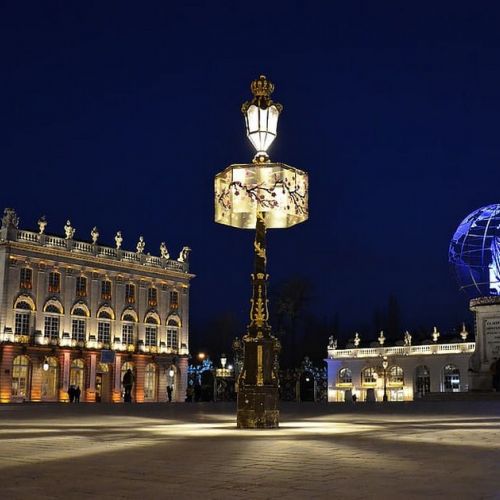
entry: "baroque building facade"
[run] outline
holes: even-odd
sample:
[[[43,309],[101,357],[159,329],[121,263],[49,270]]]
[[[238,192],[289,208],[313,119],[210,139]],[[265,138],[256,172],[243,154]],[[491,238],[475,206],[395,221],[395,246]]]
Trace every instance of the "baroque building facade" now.
[[[337,343],[331,336],[328,348],[328,356],[326,360],[328,373],[328,402],[361,401],[410,401],[423,397],[430,393],[459,392],[468,392],[471,388],[471,360],[476,348],[476,343],[468,341],[468,333],[464,327],[461,333],[461,341],[450,343],[439,342],[439,333],[435,327],[430,341],[420,345],[412,345],[411,336],[407,331],[402,345],[390,346],[384,345],[384,337],[382,331],[378,343],[369,347],[360,347],[360,339],[358,333],[347,349],[337,349]]]
[[[145,243],[141,235],[135,252],[122,250],[122,233],[115,234],[115,248],[99,245],[97,227],[92,230],[90,243],[74,239],[75,231],[69,220],[64,227],[65,237],[45,234],[46,221],[42,217],[38,222],[38,232],[19,229],[19,218],[12,209],[5,209],[0,232],[0,402],[34,401],[67,402],[70,387],[81,389],[81,402],[123,402],[123,377],[130,368],[133,375],[132,400],[139,403],[167,401],[167,386],[172,387],[173,401],[185,401],[189,346],[189,284],[194,275],[189,273],[189,247],[184,247],[177,259],[171,259],[164,242],[160,248],[161,257],[144,253]]]

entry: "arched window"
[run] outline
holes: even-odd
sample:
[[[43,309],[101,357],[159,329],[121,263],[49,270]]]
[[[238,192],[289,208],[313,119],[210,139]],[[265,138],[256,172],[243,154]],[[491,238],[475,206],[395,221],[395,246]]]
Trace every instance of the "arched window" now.
[[[30,312],[34,310],[34,304],[32,299],[28,296],[19,296],[15,303],[14,308],[16,309],[15,316],[14,333],[17,335],[30,335],[30,319],[31,315]]]
[[[378,376],[376,368],[372,367],[368,367],[362,370],[362,384],[374,384],[377,382]]]
[[[78,386],[83,393],[84,389],[84,361],[81,359],[76,359],[72,361],[70,369],[70,385],[72,385],[76,388]]]
[[[157,372],[156,364],[150,363],[146,367],[145,373],[144,388],[144,395],[145,401],[155,401],[156,399]]]
[[[111,320],[114,320],[115,316],[112,308],[108,306],[102,306],[99,310],[97,315],[98,319],[98,325],[97,338],[98,342],[106,344],[111,344]]]
[[[388,379],[388,383],[391,385],[403,385],[404,383],[404,373],[402,368],[398,366],[393,366],[391,367],[390,367],[387,375]]]
[[[42,399],[51,400],[57,399],[58,395],[58,362],[57,358],[53,357],[45,358],[46,367],[45,365],[42,371]],[[44,368],[47,367],[47,370]]]
[[[72,339],[78,342],[84,342],[86,339],[86,318],[90,317],[90,312],[87,306],[83,302],[79,302],[73,306],[71,313],[73,317],[72,318]]]
[[[343,368],[339,370],[338,377],[338,383],[341,384],[352,384],[352,371],[348,368]]]
[[[180,322],[177,317],[170,317],[167,321],[167,342],[166,344],[167,348],[178,349],[178,339],[179,335],[178,335],[180,324]]]
[[[122,317],[122,343],[128,345],[134,345],[135,329],[136,317],[130,313],[124,313]]]
[[[415,376],[416,384],[416,390],[417,394],[423,395],[430,392],[430,372],[427,366],[423,365],[419,365],[416,369],[416,378]]]
[[[12,374],[11,393],[13,397],[27,399],[29,394],[30,366],[30,362],[28,357],[24,355],[21,355],[14,358],[13,363]]]
[[[56,300],[49,300],[45,305],[44,310],[45,314],[44,323],[44,337],[51,340],[55,340],[59,338],[60,328],[60,316],[63,312],[62,305]]]
[[[145,330],[145,346],[156,346],[158,338],[158,326],[160,322],[158,314],[155,312],[150,312],[146,315],[145,322],[146,323]]]
[[[443,372],[444,392],[460,392],[460,370],[454,364],[449,364],[444,367]]]

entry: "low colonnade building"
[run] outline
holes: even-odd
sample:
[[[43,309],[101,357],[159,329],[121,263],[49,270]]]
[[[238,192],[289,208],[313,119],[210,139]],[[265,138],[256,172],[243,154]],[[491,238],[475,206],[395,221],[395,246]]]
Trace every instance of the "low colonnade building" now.
[[[467,341],[468,332],[464,329],[461,333],[462,342],[448,343],[438,343],[439,333],[434,329],[432,344],[411,345],[411,336],[406,332],[404,345],[396,346],[383,346],[383,335],[379,339],[379,345],[374,347],[359,347],[359,337],[357,333],[353,345],[345,349],[337,349],[337,342],[331,336],[328,348],[327,368],[328,372],[328,402],[341,402],[354,400],[363,401],[383,401],[385,393],[387,401],[410,401],[424,396],[429,393],[452,392],[466,392],[470,390],[471,377],[470,362],[475,350],[475,342]]]

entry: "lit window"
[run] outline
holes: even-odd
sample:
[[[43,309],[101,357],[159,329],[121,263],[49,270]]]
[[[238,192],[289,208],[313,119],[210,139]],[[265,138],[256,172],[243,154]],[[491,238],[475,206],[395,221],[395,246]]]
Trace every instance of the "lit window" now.
[[[29,335],[30,314],[26,313],[15,313],[15,334],[20,335]],[[19,308],[19,303],[18,306]]]
[[[388,382],[391,384],[403,384],[404,382],[404,374],[402,368],[398,366],[393,366],[389,369],[388,378]]]
[[[157,342],[157,327],[155,326],[146,326],[145,329],[145,345],[148,346],[156,346]]]
[[[26,398],[29,393],[29,378],[30,364],[28,356],[21,355],[13,359],[12,379],[11,392],[12,396],[21,397]]]
[[[135,285],[133,284],[126,284],[125,290],[125,294],[126,302],[130,304],[136,303],[135,302]]]
[[[73,319],[72,322],[72,339],[78,341],[85,341],[86,333],[86,321],[83,319]]]
[[[129,323],[127,323],[122,325],[122,343],[127,344],[129,345],[134,343],[134,325]]]
[[[156,396],[156,366],[151,363],[146,366],[144,382],[144,394],[145,400],[151,401],[155,400]]]
[[[157,299],[157,289],[153,287],[149,287],[151,288],[148,288],[148,303],[150,307],[156,307],[158,302]]]
[[[49,293],[60,293],[60,273],[56,272],[51,272],[49,273],[48,282],[48,289]]]
[[[82,276],[78,276],[76,279],[76,296],[79,297],[86,297],[87,295],[87,281],[86,277]]]
[[[178,323],[174,320],[169,320],[167,324],[167,348],[176,349],[178,348]]]
[[[362,383],[376,383],[378,376],[376,369],[373,367],[368,367],[370,368],[365,368],[362,372]]]
[[[107,280],[103,280],[101,284],[101,296],[102,300],[107,300],[107,301],[111,300],[111,281]]]
[[[111,339],[110,328],[110,324],[109,322],[105,322],[99,321],[98,324],[98,342],[106,343],[110,343]]]
[[[26,290],[31,290],[32,288],[32,270],[29,268],[22,268],[20,272],[20,288]]]
[[[58,316],[46,316],[44,324],[44,337],[51,339],[59,339],[60,320]],[[46,311],[51,312],[53,311],[49,311],[49,307],[55,307],[53,306],[49,306]]]
[[[170,294],[170,308],[173,309],[177,309],[178,307],[178,292],[176,291],[171,291]]]
[[[343,368],[339,371],[338,378],[339,383],[344,384],[348,384],[352,383],[352,373],[350,369],[348,368]]]

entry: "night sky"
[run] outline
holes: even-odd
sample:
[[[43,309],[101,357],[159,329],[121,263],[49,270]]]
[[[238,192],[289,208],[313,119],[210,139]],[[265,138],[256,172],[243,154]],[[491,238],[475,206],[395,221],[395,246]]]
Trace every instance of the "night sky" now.
[[[192,247],[191,318],[195,344],[203,335],[204,323],[214,316],[232,310],[244,328],[248,316],[253,233],[217,225],[213,221],[213,176],[230,164],[250,161],[255,153],[245,135],[240,103],[250,98],[249,81],[264,73],[276,84],[274,99],[285,106],[270,157],[310,172],[310,221],[290,229],[269,231],[269,273],[276,284],[295,274],[306,277],[315,284],[311,311],[326,319],[338,312],[344,336],[356,329],[369,332],[374,310],[385,307],[391,294],[399,299],[402,329],[437,326],[445,331],[463,320],[471,321],[466,298],[459,293],[447,261],[448,242],[460,221],[475,208],[500,201],[500,4],[493,2],[265,2],[178,2],[22,2],[4,2],[0,8],[0,121],[1,207],[15,207],[21,218],[21,227],[35,229],[38,216],[47,215],[49,233],[62,234],[67,217],[77,229],[75,238],[90,239],[90,229],[97,224],[102,242],[113,246],[116,230],[123,230],[125,249],[134,249],[139,235],[144,235],[147,251],[157,255],[162,240],[176,257],[185,243]]]

